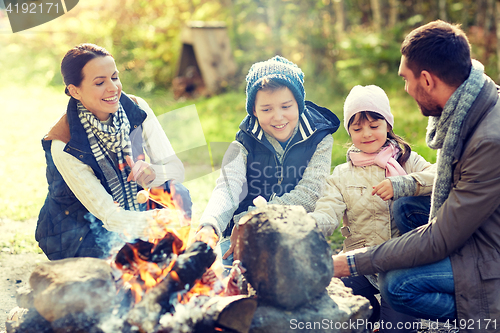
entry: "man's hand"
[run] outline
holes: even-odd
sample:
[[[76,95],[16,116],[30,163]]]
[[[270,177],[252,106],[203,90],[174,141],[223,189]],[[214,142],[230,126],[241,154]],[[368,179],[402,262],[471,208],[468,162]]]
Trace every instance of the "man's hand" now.
[[[224,291],[224,296],[230,296],[237,295],[241,294],[241,292],[243,285],[243,274],[247,271],[241,264],[240,260],[235,260],[229,274],[227,278],[227,283],[226,287]]]
[[[126,156],[126,161],[131,169],[131,172],[126,180],[130,182],[132,180],[136,182],[143,188],[147,188],[149,184],[155,180],[156,174],[154,170],[149,163],[148,163],[139,159],[135,164],[131,156]]]
[[[381,199],[385,201],[389,200],[394,197],[393,187],[391,182],[389,179],[385,179],[377,185],[373,187],[372,195],[378,195]]]
[[[332,256],[333,260],[334,270],[334,277],[339,277],[337,278],[348,276],[350,276],[350,272],[348,264],[346,255],[344,254],[338,254],[340,255],[336,255]]]

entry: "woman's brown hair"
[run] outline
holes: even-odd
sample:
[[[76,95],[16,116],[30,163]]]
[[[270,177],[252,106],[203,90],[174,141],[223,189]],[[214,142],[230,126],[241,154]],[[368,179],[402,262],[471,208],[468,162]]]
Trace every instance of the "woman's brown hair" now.
[[[91,60],[97,57],[112,56],[107,50],[95,44],[85,43],[76,46],[68,51],[62,60],[61,65],[61,73],[66,87],[65,91],[66,95],[71,96],[67,87],[72,84],[77,87],[79,87],[83,79],[83,67]]]

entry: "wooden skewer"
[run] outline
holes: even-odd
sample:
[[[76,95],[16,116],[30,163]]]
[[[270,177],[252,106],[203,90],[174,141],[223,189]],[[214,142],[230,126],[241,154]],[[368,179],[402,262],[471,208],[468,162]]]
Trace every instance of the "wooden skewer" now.
[[[162,203],[150,197],[150,194],[148,190],[142,190],[137,193],[137,199],[138,203],[145,203],[149,200],[156,203],[157,204],[164,208],[170,208],[168,207]]]

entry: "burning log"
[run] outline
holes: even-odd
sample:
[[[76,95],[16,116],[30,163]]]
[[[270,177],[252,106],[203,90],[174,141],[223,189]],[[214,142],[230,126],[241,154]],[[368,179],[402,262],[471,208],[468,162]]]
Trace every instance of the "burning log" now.
[[[212,265],[215,260],[216,256],[212,249],[205,243],[201,242],[195,242],[182,254],[178,256],[172,269],[165,278],[149,292],[145,294],[141,301],[129,312],[127,319],[128,323],[139,327],[146,332],[153,332],[159,321],[161,315],[168,311],[172,310],[171,297],[181,290],[189,290],[194,284],[196,280],[200,279],[207,269]]]
[[[165,262],[172,253],[179,254],[183,245],[183,241],[178,236],[171,232],[170,232],[163,238],[156,245],[150,242],[143,241],[139,239],[134,243],[126,243],[116,255],[115,262],[119,268],[124,269],[131,268],[130,266],[134,263],[136,256],[142,260],[156,263]]]
[[[236,333],[248,333],[252,321],[253,315],[257,307],[257,300],[244,295],[230,296],[225,297],[221,296],[210,296],[198,295],[190,299],[188,303],[176,305],[175,312],[164,314],[160,320],[157,333],[168,332],[188,332],[193,333],[222,332],[226,331]]]
[[[252,321],[254,313],[257,307],[257,300],[254,298],[249,298],[248,296],[238,295],[240,296],[223,297],[213,298],[209,303],[204,306],[210,309],[207,313],[212,313],[215,322],[223,328],[232,330],[241,333],[245,333],[249,331]]]

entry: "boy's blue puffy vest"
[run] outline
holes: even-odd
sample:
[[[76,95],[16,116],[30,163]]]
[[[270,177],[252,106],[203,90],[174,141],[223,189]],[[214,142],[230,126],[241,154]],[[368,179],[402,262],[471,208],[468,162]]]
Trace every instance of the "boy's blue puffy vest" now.
[[[284,155],[283,162],[279,163],[275,150],[263,134],[260,126],[255,126],[256,117],[247,116],[240,126],[240,130],[236,135],[236,140],[242,144],[248,152],[246,178],[249,192],[239,205],[233,216],[248,210],[248,206],[253,206],[253,200],[260,195],[268,201],[275,196],[280,196],[293,190],[302,178],[304,172],[318,145],[326,135],[330,135],[338,129],[340,122],[336,115],[329,110],[319,106],[307,100],[304,112],[299,117],[299,129],[288,145]],[[233,218],[223,234],[225,236],[230,236],[234,223]]]
[[[41,248],[50,260],[55,260],[74,256],[81,242],[90,230],[90,222],[83,217],[89,212],[78,200],[69,188],[54,164],[51,153],[51,140],[41,140],[47,162],[46,174],[48,185],[48,194],[44,204],[39,214],[35,236]],[[107,184],[104,176],[91,150],[87,135],[79,119],[77,111],[77,100],[71,97],[67,109],[67,116],[71,137],[64,150],[91,167],[96,176],[100,180],[107,192],[111,194],[111,191]],[[142,135],[141,130],[133,131],[140,128],[147,116],[146,112],[139,108],[129,97],[122,93],[120,101],[130,122],[131,139],[134,158],[143,153],[142,148]]]

